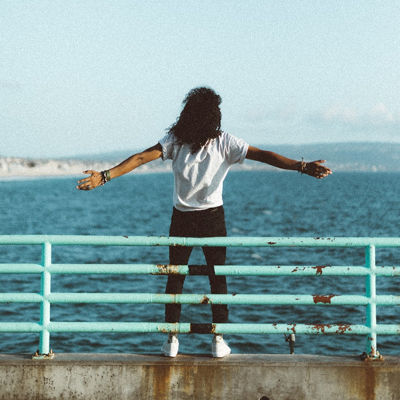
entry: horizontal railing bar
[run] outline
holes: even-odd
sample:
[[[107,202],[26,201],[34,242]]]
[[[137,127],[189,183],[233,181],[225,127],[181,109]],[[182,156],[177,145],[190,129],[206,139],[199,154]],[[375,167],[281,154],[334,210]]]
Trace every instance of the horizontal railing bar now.
[[[152,332],[203,333],[250,334],[264,334],[287,333],[310,334],[349,334],[362,335],[370,333],[371,329],[366,326],[362,325],[318,323],[320,324],[282,324],[278,323],[268,324],[248,324],[234,323],[224,324],[220,323],[208,324],[172,323],[132,322],[50,322],[47,328],[50,333],[61,332],[125,332],[148,333]],[[37,323],[3,322],[0,325],[0,332],[19,333],[33,333],[42,331],[42,326]],[[376,333],[382,335],[396,335],[400,333],[400,324],[379,324],[376,328]]]
[[[377,297],[376,295],[376,300],[375,304],[380,306],[393,305],[399,305],[400,303],[400,296],[390,295],[378,295]]]
[[[0,262],[0,274],[26,274],[33,273],[31,274],[42,273],[43,271],[43,266],[42,266],[38,264],[21,263],[11,264],[12,263],[2,264]]]
[[[48,272],[60,274],[141,274],[164,275],[175,274],[186,275],[190,275],[190,267],[186,265],[149,264],[53,264],[48,268]]]
[[[181,275],[208,275],[210,270],[206,265],[179,265],[157,264],[53,264],[47,270],[52,273],[75,274],[141,274],[164,275],[178,274]],[[303,276],[322,275],[341,275],[364,276],[370,274],[369,269],[363,266],[282,266],[278,265],[274,266],[240,265],[216,265],[214,268],[216,275],[237,276],[252,276],[299,275]],[[400,267],[394,271],[390,268],[386,273],[394,273],[400,275]]]
[[[0,293],[0,303],[14,303],[12,302],[18,303],[16,302],[25,303],[38,303],[43,301],[43,297],[39,294],[35,293]]]
[[[142,304],[168,304],[172,303],[189,304],[240,304],[273,305],[310,305],[314,304],[321,305],[367,305],[370,301],[368,297],[359,295],[317,295],[265,294],[175,294],[139,293],[52,293],[45,298],[51,303],[119,303]],[[43,297],[39,294],[33,293],[0,293],[0,303],[17,302],[35,303],[43,301]],[[400,296],[388,295],[376,296],[375,304],[380,305],[400,305]]]
[[[245,294],[175,294],[137,293],[51,293],[47,299],[52,303],[111,303],[168,304],[172,303],[189,304],[232,304],[299,305],[325,304],[342,305],[365,305],[369,303],[369,299],[365,296],[345,295],[341,296],[327,295],[267,295]],[[400,297],[398,301],[400,304]]]
[[[400,267],[398,266],[376,266],[375,269],[374,274],[377,276],[399,276],[400,274]]]
[[[371,331],[368,327],[361,325],[333,324],[242,324],[235,324],[231,323],[227,324],[217,323],[210,324],[172,323],[129,322],[124,323],[118,322],[51,322],[48,327],[50,332],[127,332],[154,333],[158,332],[197,333],[217,333],[236,334],[251,333],[258,334],[262,333],[266,334],[287,333],[320,334],[357,334],[362,335],[367,334]],[[397,329],[394,325],[392,330]]]
[[[52,264],[46,271],[56,274],[141,274],[164,275],[176,274],[185,275],[208,275],[209,268],[205,265],[179,265],[157,264]],[[240,276],[273,276],[286,275],[309,276],[317,275],[340,276],[365,276],[370,274],[370,270],[364,266],[331,266],[327,265],[313,266],[309,265],[303,266],[294,266],[276,265],[272,266],[244,265],[215,265],[215,275]],[[43,266],[36,264],[0,264],[0,274],[14,274],[43,273]],[[376,266],[375,275],[380,276],[400,276],[400,266]]]
[[[178,274],[181,275],[208,275],[210,269],[205,265],[183,265],[149,264],[54,264],[47,269],[52,273],[75,274],[84,274],[88,273],[99,274],[141,274],[164,275]],[[242,265],[217,265],[214,267],[216,275],[236,276],[254,276],[297,275],[304,276],[321,275],[339,275],[364,276],[370,274],[369,269],[363,266],[264,266]],[[387,274],[391,273],[400,275],[400,267],[396,270],[391,269],[384,272]],[[384,270],[379,270],[380,274]]]
[[[0,245],[25,245],[49,243],[56,245],[102,245],[125,246],[215,246],[238,247],[276,247],[285,246],[308,247],[365,247],[371,245],[378,247],[400,247],[400,238],[396,237],[384,237],[386,238],[368,237],[234,237],[190,238],[179,237],[113,236],[58,235],[0,235]]]
[[[7,333],[5,332],[12,333],[24,333],[37,332],[41,332],[43,328],[40,324],[36,323],[18,322],[1,322],[0,325],[0,332]]]
[[[399,335],[400,333],[400,324],[377,324],[376,329],[376,333],[380,335]]]

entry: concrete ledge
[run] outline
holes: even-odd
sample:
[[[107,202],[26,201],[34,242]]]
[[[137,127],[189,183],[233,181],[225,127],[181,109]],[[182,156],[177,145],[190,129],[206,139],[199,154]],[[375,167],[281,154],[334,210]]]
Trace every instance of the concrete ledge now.
[[[57,354],[53,360],[32,361],[29,355],[0,355],[0,400],[73,399],[97,400],[108,399],[146,399],[168,400],[172,399],[243,400],[312,400],[321,398],[334,400],[341,399],[351,400],[366,399],[392,400],[400,398],[400,357],[387,357],[382,361],[361,361],[356,357],[333,357],[302,355],[232,355],[223,359],[213,359],[208,356],[190,355],[181,355],[174,359],[169,359],[154,355],[112,354]]]

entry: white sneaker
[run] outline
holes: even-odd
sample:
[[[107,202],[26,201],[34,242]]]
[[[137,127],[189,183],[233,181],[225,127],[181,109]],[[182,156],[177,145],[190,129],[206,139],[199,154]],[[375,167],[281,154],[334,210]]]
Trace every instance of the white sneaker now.
[[[169,357],[176,357],[178,352],[179,346],[179,342],[177,336],[178,335],[169,335],[168,338],[161,348],[161,350],[164,356]]]
[[[220,335],[215,335],[212,342],[212,353],[213,357],[217,358],[221,358],[226,356],[230,354],[231,353],[231,349],[230,348],[224,340],[222,336]]]

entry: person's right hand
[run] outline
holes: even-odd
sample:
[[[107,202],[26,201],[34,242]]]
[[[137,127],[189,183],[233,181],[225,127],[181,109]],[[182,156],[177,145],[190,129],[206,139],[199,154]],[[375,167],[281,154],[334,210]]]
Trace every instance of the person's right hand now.
[[[77,189],[82,190],[91,190],[103,184],[102,176],[100,172],[93,170],[87,170],[82,172],[85,174],[90,174],[90,176],[85,178],[78,181],[78,185],[76,187]]]
[[[305,163],[305,167],[302,172],[318,179],[322,179],[331,174],[333,174],[332,173],[331,169],[321,164],[327,162],[324,160],[317,160],[315,161]]]

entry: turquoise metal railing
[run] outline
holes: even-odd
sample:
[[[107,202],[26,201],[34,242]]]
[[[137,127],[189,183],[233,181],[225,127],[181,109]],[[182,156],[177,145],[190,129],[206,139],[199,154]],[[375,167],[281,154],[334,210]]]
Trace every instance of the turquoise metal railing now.
[[[375,266],[375,247],[400,247],[400,238],[367,238],[243,237],[191,238],[170,237],[84,236],[52,235],[0,235],[0,245],[42,245],[42,264],[0,264],[0,274],[41,274],[41,284],[40,293],[0,293],[0,302],[33,302],[41,304],[39,323],[4,322],[0,324],[0,332],[36,332],[40,334],[39,347],[40,356],[48,354],[50,349],[50,334],[54,332],[168,332],[191,333],[249,333],[270,334],[274,333],[297,334],[343,334],[366,335],[366,355],[371,358],[378,358],[377,343],[377,335],[400,335],[400,324],[377,324],[376,305],[400,305],[400,296],[376,295],[376,276],[400,276],[400,266]],[[175,295],[150,293],[52,293],[51,288],[51,275],[59,273],[68,274],[146,274],[165,275],[169,274],[208,275],[205,266],[191,265],[121,264],[52,264],[52,247],[58,245],[152,246],[194,246],[259,247],[360,247],[365,248],[365,266],[287,266],[277,265],[255,266],[243,265],[215,266],[215,275],[284,275],[307,276],[313,275],[362,276],[366,279],[366,295],[326,295],[286,294],[273,295],[237,294],[179,294]],[[53,322],[50,318],[50,306],[56,303],[139,303],[226,304],[333,305],[366,305],[366,325],[338,324],[247,324],[221,323],[205,324],[183,323],[101,322]]]

